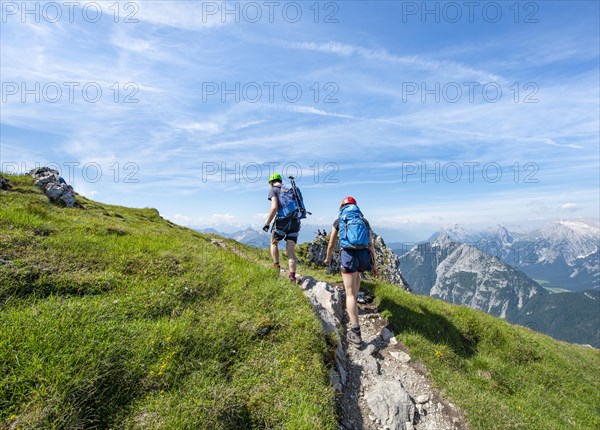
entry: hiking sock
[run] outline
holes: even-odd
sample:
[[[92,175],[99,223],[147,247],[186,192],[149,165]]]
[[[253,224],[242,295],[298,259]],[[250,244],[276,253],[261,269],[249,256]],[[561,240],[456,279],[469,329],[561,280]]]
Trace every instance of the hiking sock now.
[[[277,262],[275,263],[274,264],[274,268],[279,269],[280,269],[280,264],[281,263]]]
[[[353,325],[351,328],[351,330],[355,333],[360,336],[361,335],[361,331],[360,326],[356,325]]]
[[[294,272],[290,272],[289,277],[290,279],[295,281],[296,277],[295,275],[297,274]]]

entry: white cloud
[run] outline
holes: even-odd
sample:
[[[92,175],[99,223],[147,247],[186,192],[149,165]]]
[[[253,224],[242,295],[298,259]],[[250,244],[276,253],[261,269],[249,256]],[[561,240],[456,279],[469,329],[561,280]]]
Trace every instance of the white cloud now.
[[[227,213],[224,214],[215,213],[204,217],[200,216],[196,217],[181,214],[167,215],[164,217],[178,224],[196,228],[225,228],[225,230],[233,228],[238,229],[242,227],[243,225],[237,216]]]
[[[582,209],[578,204],[572,203],[568,202],[570,203],[565,203],[560,206],[561,209],[568,212],[573,212],[578,211]]]
[[[172,124],[173,128],[180,129],[189,132],[198,132],[212,134],[219,134],[222,130],[222,125],[216,122],[203,121],[205,122],[176,123]]]
[[[280,109],[287,110],[293,112],[312,114],[321,116],[332,117],[347,119],[365,119],[363,118],[359,118],[353,115],[341,114],[335,112],[327,111],[309,106],[297,105],[276,105]]]
[[[479,81],[494,82],[504,80],[496,74],[481,70],[475,69],[467,65],[453,61],[430,59],[415,55],[411,56],[400,56],[392,54],[384,49],[371,49],[359,46],[329,41],[324,43],[312,42],[286,42],[282,44],[290,48],[336,54],[343,57],[349,57],[355,55],[369,61],[378,61],[387,63],[398,64],[438,73],[448,74],[456,79],[460,78],[469,77]]]
[[[225,6],[225,2],[207,2],[185,1],[172,2],[170,1],[139,1],[134,3],[136,3],[139,9],[136,13],[134,18],[154,24],[173,27],[191,31],[200,31],[207,28],[218,27],[226,24],[227,20],[222,17],[220,8]]]
[[[542,221],[561,217],[561,211],[581,208],[581,204],[569,203],[563,204],[566,208],[561,207],[560,201],[564,201],[567,192],[559,192],[551,188],[533,188],[535,189],[490,193],[474,193],[458,200],[454,194],[449,194],[446,198],[439,197],[435,199],[412,201],[407,201],[398,209],[393,203],[379,208],[371,208],[367,211],[374,214],[369,218],[375,223],[389,227],[401,228],[407,222],[419,224],[424,223],[436,224],[449,223],[488,225],[499,223],[515,223],[532,220]],[[571,192],[571,198],[581,201],[598,201],[597,190],[590,189]],[[588,214],[593,218],[597,218],[600,214],[596,211]]]

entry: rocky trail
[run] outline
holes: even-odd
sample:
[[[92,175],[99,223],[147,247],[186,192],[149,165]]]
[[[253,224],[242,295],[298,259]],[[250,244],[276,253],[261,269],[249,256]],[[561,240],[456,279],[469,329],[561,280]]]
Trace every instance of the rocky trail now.
[[[333,333],[338,341],[336,352],[336,369],[331,370],[330,381],[339,394],[337,403],[340,416],[339,429],[355,430],[446,429],[469,429],[468,425],[458,407],[443,398],[440,392],[433,388],[426,368],[421,364],[412,360],[406,347],[395,338],[394,334],[387,326],[387,322],[382,319],[376,306],[372,304],[358,304],[363,343],[360,350],[346,343],[344,327],[347,322],[343,309],[345,301],[343,286],[329,284],[306,276],[301,279],[301,288],[313,304],[328,334]]]
[[[325,332],[335,341],[335,367],[330,370],[330,382],[338,393],[337,402],[339,417],[339,430],[461,430],[470,428],[459,408],[445,399],[441,393],[433,387],[425,366],[411,359],[408,349],[396,339],[387,322],[382,319],[376,305],[367,303],[373,301],[363,290],[359,302],[359,314],[363,343],[359,349],[349,345],[345,338],[347,319],[344,309],[345,295],[343,285],[319,281],[310,276],[297,275],[297,283],[311,302],[323,325]],[[213,239],[211,243],[229,249],[225,242]],[[287,270],[281,269],[282,276],[288,277]]]

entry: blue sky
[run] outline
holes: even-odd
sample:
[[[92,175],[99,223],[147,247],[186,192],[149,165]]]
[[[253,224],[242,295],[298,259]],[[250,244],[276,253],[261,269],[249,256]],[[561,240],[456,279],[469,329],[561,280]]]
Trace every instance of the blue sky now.
[[[156,207],[165,218],[194,227],[213,227],[224,231],[262,226],[268,210],[266,178],[274,170],[297,175],[313,224],[330,224],[342,197],[353,195],[375,228],[398,231],[387,240],[421,240],[440,227],[457,223],[472,227],[499,223],[531,225],[558,218],[598,218],[600,208],[599,2],[471,2],[357,2],[81,2],[76,7],[60,2],[2,2],[1,53],[2,96],[0,158],[3,172],[20,171],[53,162],[80,193],[102,202],[138,207]]]

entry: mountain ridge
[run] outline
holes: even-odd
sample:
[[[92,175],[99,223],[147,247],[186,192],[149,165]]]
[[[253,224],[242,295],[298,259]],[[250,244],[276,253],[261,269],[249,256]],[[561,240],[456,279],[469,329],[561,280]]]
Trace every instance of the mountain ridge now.
[[[448,234],[442,233],[433,242],[418,245],[400,257],[400,268],[411,289],[417,293],[441,299],[450,303],[465,305],[491,314],[515,323],[523,324],[562,340],[593,345],[600,348],[600,316],[594,290],[577,293],[564,293],[552,298],[547,298],[552,294],[520,270],[507,264],[497,257],[488,254],[473,245],[453,241]],[[574,312],[571,306],[575,303],[579,304],[577,322],[573,316]]]
[[[484,230],[470,230],[457,225],[437,232],[430,236],[430,242],[441,236],[446,236],[456,242],[469,244],[490,255],[496,256],[506,263],[523,271],[530,277],[546,282],[548,287],[563,288],[575,291],[600,288],[600,267],[598,254],[600,249],[600,224],[592,220],[555,220],[539,228],[522,231],[511,231],[501,224]]]

